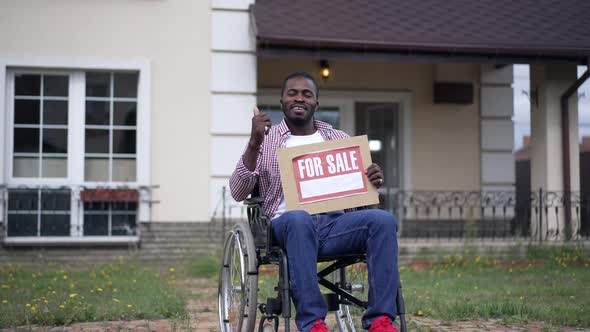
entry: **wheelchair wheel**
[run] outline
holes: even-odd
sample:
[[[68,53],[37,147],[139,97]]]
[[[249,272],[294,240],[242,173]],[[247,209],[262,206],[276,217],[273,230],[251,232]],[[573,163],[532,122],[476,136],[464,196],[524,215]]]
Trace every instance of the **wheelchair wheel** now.
[[[346,290],[359,299],[365,302],[368,301],[368,273],[366,263],[360,262],[342,268],[334,273],[334,281],[340,283],[340,287]],[[336,313],[336,322],[338,327],[341,332],[350,332],[363,331],[361,319],[366,308],[350,303],[341,303]]]
[[[254,331],[256,320],[257,298],[257,269],[256,254],[252,234],[247,225],[238,222],[233,228],[227,236],[225,241],[221,269],[219,277],[218,300],[220,332],[250,332]]]

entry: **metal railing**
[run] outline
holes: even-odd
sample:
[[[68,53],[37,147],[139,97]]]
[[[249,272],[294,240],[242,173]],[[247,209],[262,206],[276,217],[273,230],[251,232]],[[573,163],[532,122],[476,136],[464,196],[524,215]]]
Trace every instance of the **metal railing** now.
[[[531,241],[590,239],[590,197],[577,192],[567,193],[540,189],[534,192],[494,191],[384,191],[380,193],[380,208],[392,212],[399,221],[399,233],[402,238],[416,239],[443,238],[519,239],[527,239]],[[219,201],[212,218],[212,224],[222,228],[224,233],[228,224],[247,217],[243,204],[232,200],[224,187],[221,192]],[[571,208],[570,219],[566,220],[565,208]]]
[[[93,187],[75,186],[21,186],[12,187],[4,186],[0,187],[0,210],[2,214],[1,231],[5,237],[41,237],[46,236],[53,237],[57,236],[66,237],[103,236],[113,237],[122,236],[139,236],[140,230],[139,225],[150,220],[152,203],[158,203],[151,199],[152,187],[144,186]],[[142,202],[146,211],[142,214],[146,220],[139,219]]]

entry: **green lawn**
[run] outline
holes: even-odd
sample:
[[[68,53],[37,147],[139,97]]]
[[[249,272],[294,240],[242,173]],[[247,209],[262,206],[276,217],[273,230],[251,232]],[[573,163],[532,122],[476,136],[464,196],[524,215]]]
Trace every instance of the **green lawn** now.
[[[24,268],[8,263],[0,267],[0,327],[24,325],[62,325],[74,322],[91,321],[174,318],[182,318],[186,316],[184,305],[185,301],[175,286],[176,274],[174,269],[159,273],[147,268],[122,261],[118,263],[106,265],[84,271],[69,271],[63,268],[45,266],[40,269]]]
[[[579,246],[571,249],[531,250],[527,259],[497,260],[475,255],[459,255],[446,257],[432,265],[427,264],[404,266],[400,268],[404,294],[408,313],[424,315],[433,318],[451,321],[484,318],[498,318],[510,322],[541,321],[555,325],[565,325],[590,327],[590,261]]]
[[[557,326],[569,326],[590,327],[590,260],[581,247],[541,249],[529,248],[527,257],[497,259],[471,253],[442,257],[434,262],[419,260],[411,264],[400,267],[400,271],[407,313],[451,322],[455,321],[493,318],[502,320],[508,323],[522,323],[530,321],[538,321]],[[276,284],[277,277],[261,274],[259,300],[277,294],[272,289]]]

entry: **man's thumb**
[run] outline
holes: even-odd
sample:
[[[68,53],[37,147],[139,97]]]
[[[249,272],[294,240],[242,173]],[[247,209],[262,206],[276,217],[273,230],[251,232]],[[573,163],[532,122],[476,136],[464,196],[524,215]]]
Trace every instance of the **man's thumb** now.
[[[253,111],[254,116],[255,116],[259,115],[260,112],[258,108],[256,107],[258,106],[254,106]]]

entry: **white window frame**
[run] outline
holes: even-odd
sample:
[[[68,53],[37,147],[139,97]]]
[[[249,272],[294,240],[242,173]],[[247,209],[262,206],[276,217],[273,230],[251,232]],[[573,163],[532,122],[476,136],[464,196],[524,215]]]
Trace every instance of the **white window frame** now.
[[[80,190],[95,188],[121,188],[138,189],[140,194],[137,215],[138,223],[150,221],[149,204],[143,196],[146,188],[151,188],[151,152],[150,148],[151,126],[151,66],[148,60],[135,60],[123,61],[69,57],[0,56],[0,107],[4,108],[4,116],[0,116],[0,175],[0,182],[4,187],[29,186],[42,186],[48,188],[70,187],[72,191],[71,206],[72,215],[71,220],[72,235],[68,237],[4,237],[3,243],[15,245],[42,244],[64,244],[91,243],[95,244],[122,243],[139,240],[139,236],[83,236],[81,227],[83,218],[82,204],[79,200]],[[84,181],[84,145],[85,115],[84,111],[85,99],[84,72],[94,70],[109,72],[116,71],[139,71],[137,99],[136,148],[136,182],[96,182]],[[68,117],[68,170],[66,178],[14,178],[12,173],[14,116],[13,108],[14,96],[11,88],[14,83],[14,72],[26,73],[69,74]],[[6,199],[0,201],[0,223],[6,225]],[[61,71],[54,68],[66,68]]]

